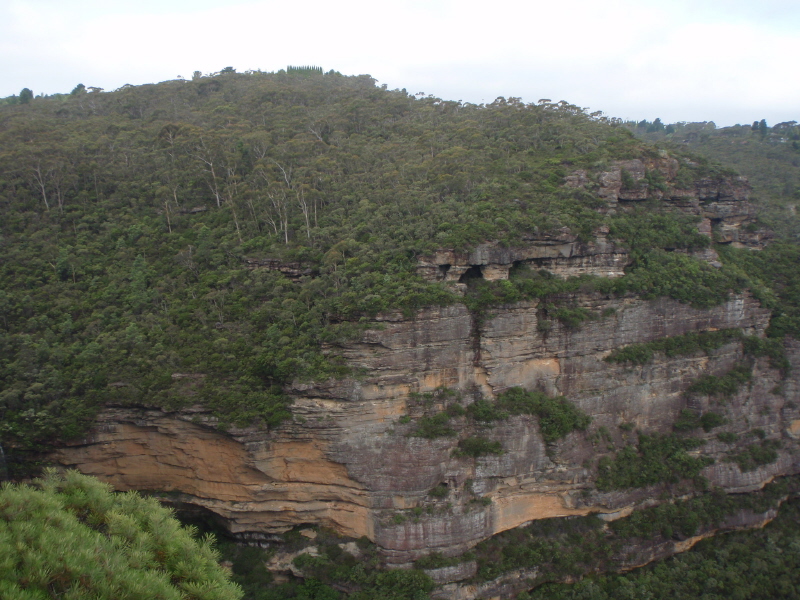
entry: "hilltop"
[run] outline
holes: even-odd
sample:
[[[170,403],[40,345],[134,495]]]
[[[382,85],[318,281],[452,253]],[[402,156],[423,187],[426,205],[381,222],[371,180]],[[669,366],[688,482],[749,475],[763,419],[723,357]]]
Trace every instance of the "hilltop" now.
[[[236,540],[270,548],[267,554],[230,553],[336,598],[339,590],[366,599],[399,585],[398,598],[454,594],[473,599],[524,593],[535,585],[600,570],[625,570],[688,548],[685,539],[764,523],[796,487],[781,483],[757,493],[769,481],[798,473],[797,440],[800,433],[800,248],[787,194],[753,171],[751,178],[680,143],[639,139],[624,122],[564,102],[527,104],[514,97],[476,106],[384,88],[368,76],[349,77],[312,67],[277,72],[221,73],[107,92],[78,86],[73,93],[0,105],[0,415],[0,439],[13,478],[25,477],[41,459],[93,473],[119,490],[146,490],[218,526]],[[747,147],[757,154],[767,148],[767,134]]]

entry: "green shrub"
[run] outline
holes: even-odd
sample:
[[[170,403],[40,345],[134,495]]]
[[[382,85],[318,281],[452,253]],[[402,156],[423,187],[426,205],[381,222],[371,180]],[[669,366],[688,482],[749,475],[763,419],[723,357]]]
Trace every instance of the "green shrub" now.
[[[452,437],[456,436],[456,432],[449,424],[450,416],[445,412],[441,412],[431,417],[423,417],[417,422],[417,427],[411,435],[431,439],[441,437]]]
[[[592,320],[598,318],[595,314],[582,307],[559,307],[552,313],[554,317],[564,324],[569,329],[578,329],[582,323],[588,320]]]
[[[720,398],[728,398],[737,393],[741,385],[749,382],[752,378],[752,366],[742,363],[732,368],[729,372],[722,376],[706,375],[701,377],[690,385],[687,391],[694,394],[716,396]]]
[[[745,351],[750,355],[756,357],[760,357],[764,356],[769,357],[771,366],[776,369],[780,370],[784,377],[788,373],[791,367],[790,363],[786,355],[783,339],[761,338],[754,336],[745,337],[744,344]]]
[[[494,441],[478,436],[464,439],[459,442],[458,447],[454,452],[454,456],[461,456],[478,457],[489,454],[499,455],[503,452],[501,443],[498,441]]]
[[[694,354],[698,352],[708,353],[731,341],[744,338],[738,329],[724,329],[715,331],[701,332],[692,332],[677,336],[667,337],[641,344],[632,344],[613,351],[604,359],[608,362],[619,363],[645,364],[651,361],[655,352],[662,352],[669,358],[677,356]]]
[[[718,414],[710,411],[703,414],[700,419],[700,423],[702,427],[705,432],[709,432],[713,429],[720,426],[725,424],[727,422],[725,418]]]
[[[678,419],[673,426],[676,431],[690,431],[700,427],[701,423],[699,415],[694,411],[687,409],[683,409]]]
[[[552,397],[540,392],[529,392],[521,388],[516,387],[499,394],[496,401],[496,405],[499,411],[514,415],[527,414],[537,416],[542,436],[546,442],[553,442],[576,430],[583,431],[591,424],[591,418],[580,410],[563,396]]]
[[[745,449],[730,456],[728,460],[736,463],[742,472],[747,472],[752,471],[761,466],[773,463],[778,460],[778,455],[777,450],[781,448],[782,444],[779,440],[763,440],[758,444],[754,444],[748,445]]]
[[[481,398],[467,407],[466,412],[469,417],[477,421],[486,423],[494,421],[502,420],[508,417],[509,413],[501,409],[498,403],[488,401],[488,400]]]
[[[428,495],[435,498],[443,498],[447,496],[449,492],[449,489],[447,485],[442,483],[429,490]]]
[[[725,424],[726,420],[720,415],[714,412],[706,412],[701,415],[694,411],[686,409],[682,410],[679,418],[674,425],[675,431],[690,431],[702,427],[704,431],[709,432],[714,428]]]
[[[693,457],[686,452],[703,444],[702,440],[667,435],[661,436],[640,435],[637,447],[628,446],[617,452],[614,458],[603,457],[598,464],[597,488],[602,491],[642,487],[663,483],[675,483],[683,479],[695,479],[704,467],[713,463],[713,459],[706,457]]]

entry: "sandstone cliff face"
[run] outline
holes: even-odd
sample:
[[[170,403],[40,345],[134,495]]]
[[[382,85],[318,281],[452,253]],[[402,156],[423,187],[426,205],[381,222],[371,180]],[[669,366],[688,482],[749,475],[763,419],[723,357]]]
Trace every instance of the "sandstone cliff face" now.
[[[713,399],[687,397],[685,390],[700,374],[722,374],[743,357],[741,343],[731,342],[708,355],[657,358],[645,366],[613,365],[602,360],[613,348],[693,331],[738,328],[747,334],[762,335],[769,315],[750,295],[738,296],[711,310],[697,310],[670,300],[645,301],[633,298],[609,298],[594,294],[574,296],[574,304],[610,315],[571,331],[555,320],[548,331],[540,331],[541,310],[536,301],[498,308],[479,328],[463,305],[423,310],[413,320],[390,314],[379,319],[360,341],[343,349],[350,364],[367,376],[295,387],[294,420],[273,431],[246,429],[221,432],[202,410],[169,413],[143,408],[107,408],[91,436],[58,452],[58,461],[110,481],[116,488],[172,491],[176,499],[213,510],[242,539],[267,540],[297,524],[318,523],[353,537],[368,536],[379,545],[388,564],[403,565],[434,550],[454,556],[493,534],[536,519],[599,512],[616,516],[659,493],[655,488],[601,493],[594,490],[593,460],[636,437],[618,426],[628,423],[645,432],[670,432],[682,408],[706,408]],[[729,422],[709,435],[700,451],[719,460],[702,472],[712,484],[736,492],[756,489],[777,475],[800,472],[794,439],[800,432],[800,387],[797,372],[781,385],[780,374],[761,358],[754,363],[754,380],[725,404],[713,405]],[[545,445],[534,417],[521,416],[480,430],[480,434],[502,443],[504,454],[474,458],[453,456],[458,438],[423,439],[411,435],[416,424],[400,417],[420,412],[410,393],[431,391],[443,386],[462,391],[466,402],[516,386],[563,394],[594,419],[588,433],[574,432],[555,444]],[[733,446],[714,437],[720,431],[746,433],[761,427],[769,439],[784,439],[779,461],[745,473],[723,457]],[[447,498],[433,498],[427,493],[439,484],[447,485]],[[800,344],[789,347],[791,363],[800,366]],[[478,426],[456,420],[464,438]],[[596,433],[602,426],[611,437],[599,444]]]
[[[771,509],[763,513],[757,513],[747,510],[740,511],[727,518],[715,528],[704,529],[692,537],[682,540],[648,539],[638,539],[627,544],[618,550],[617,557],[619,561],[616,572],[626,572],[690,549],[701,540],[725,532],[763,527],[778,515],[778,509]],[[431,596],[436,600],[495,600],[501,598],[513,598],[521,592],[531,588],[531,580],[540,575],[547,575],[537,568],[531,569],[519,569],[505,574],[493,580],[481,583],[452,583],[465,580],[474,575],[475,563],[461,563],[455,567],[449,567],[427,571],[437,582],[443,583]],[[574,583],[576,579],[570,576],[563,578],[563,582]],[[460,568],[466,575],[451,573]],[[472,564],[472,572],[467,571]]]
[[[521,248],[506,248],[490,243],[480,245],[472,252],[439,251],[432,256],[420,258],[416,271],[428,280],[461,283],[473,273],[488,280],[507,280],[514,265],[527,264],[538,270],[545,269],[557,276],[563,278],[588,274],[606,277],[621,277],[629,261],[627,250],[608,240],[606,230],[598,231],[595,240],[585,243],[580,241],[576,235],[565,230],[556,235],[531,236]]]
[[[432,552],[456,556],[489,536],[537,519],[599,513],[612,520],[661,495],[663,486],[608,492],[596,490],[597,459],[636,442],[636,433],[670,433],[682,410],[716,411],[726,423],[708,433],[694,433],[706,441],[696,452],[715,459],[701,474],[712,484],[733,492],[754,491],[776,476],[800,472],[800,344],[790,341],[786,352],[794,368],[786,379],[764,359],[745,358],[741,341],[733,341],[711,352],[670,357],[658,354],[646,365],[614,364],[604,360],[615,348],[693,332],[738,329],[745,335],[763,336],[770,313],[746,292],[712,309],[700,310],[666,299],[652,301],[579,292],[563,299],[600,317],[573,329],[547,316],[547,307],[536,301],[494,308],[484,319],[477,319],[462,305],[421,310],[411,319],[392,313],[375,318],[359,340],[338,349],[359,377],[293,385],[293,419],[270,431],[255,428],[220,430],[211,416],[200,407],[170,413],[145,407],[106,407],[89,437],[57,450],[55,460],[111,482],[117,489],[148,490],[213,512],[239,539],[266,543],[298,524],[320,524],[352,537],[366,536],[377,544],[387,565],[402,566]],[[595,177],[579,171],[567,178],[566,185],[591,188],[613,211],[656,194],[675,209],[701,217],[700,231],[728,242],[759,246],[767,238],[749,226],[754,216],[743,179],[704,180],[686,191],[675,186],[679,165],[670,158],[623,162]],[[609,277],[622,276],[629,254],[601,230],[592,242],[583,242],[567,230],[546,236],[531,236],[520,249],[485,244],[466,254],[443,250],[420,261],[418,269],[426,277],[458,283],[465,276],[505,279],[515,264],[528,264],[564,277],[587,273]],[[446,395],[433,396],[426,405],[417,395],[445,388],[458,391],[464,405],[517,386],[565,396],[593,419],[587,432],[574,432],[555,443],[545,443],[534,416],[519,416],[484,427],[462,416],[451,419],[458,436],[429,439],[414,436],[418,419],[456,401]],[[722,375],[744,360],[754,374],[751,382],[726,401],[688,394],[686,389],[702,375]],[[782,440],[778,460],[745,473],[729,458],[751,442],[754,429],[769,440]],[[453,453],[460,439],[476,435],[501,443],[503,454],[472,458]],[[512,583],[448,588],[454,597],[488,597],[514,587]],[[432,572],[441,585],[474,575],[474,561]],[[648,187],[646,173],[659,172],[669,192]],[[739,441],[724,443],[716,437],[721,432],[739,434]],[[652,550],[653,556],[680,550],[671,547]],[[711,250],[701,257],[714,264],[717,255]]]
[[[749,200],[750,187],[745,177],[701,178],[688,187],[682,187],[678,174],[680,166],[675,158],[664,157],[660,159],[615,161],[608,170],[591,175],[583,170],[576,171],[565,178],[565,187],[587,189],[607,204],[598,211],[611,214],[626,210],[647,199],[657,199],[673,210],[701,218],[700,232],[715,237],[716,241],[755,248],[761,247],[771,239],[771,232],[755,227],[756,208]],[[624,246],[608,238],[608,229],[600,228],[589,243],[581,240],[566,228],[557,233],[533,234],[527,237],[519,247],[501,247],[494,243],[481,244],[469,253],[445,249],[418,259],[417,272],[428,280],[461,283],[473,275],[490,280],[508,279],[511,268],[525,264],[536,270],[544,269],[561,278],[565,278],[588,274],[603,277],[621,277],[630,261],[628,251]],[[715,265],[718,258],[714,250],[707,250],[703,258]]]

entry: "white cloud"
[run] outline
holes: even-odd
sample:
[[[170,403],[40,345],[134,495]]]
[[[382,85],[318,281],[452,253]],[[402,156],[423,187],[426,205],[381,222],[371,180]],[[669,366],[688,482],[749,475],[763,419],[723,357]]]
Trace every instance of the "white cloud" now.
[[[784,0],[763,0],[757,4],[743,0],[670,1],[576,0],[566,3],[509,0],[494,4],[476,0],[425,2],[411,0],[382,3],[364,0],[226,3],[144,0],[140,2],[13,0],[0,11],[0,58],[3,64],[0,95],[11,95],[26,86],[37,92],[69,91],[78,81],[107,89],[189,75],[195,70],[210,72],[224,68],[276,70],[288,64],[316,64],[350,74],[369,73],[391,86],[474,102],[492,101],[497,95],[562,99],[615,116],[672,120],[716,120],[720,125],[759,117],[774,121],[794,118],[800,90],[792,62],[800,49],[800,28],[786,25],[800,23],[800,8]]]

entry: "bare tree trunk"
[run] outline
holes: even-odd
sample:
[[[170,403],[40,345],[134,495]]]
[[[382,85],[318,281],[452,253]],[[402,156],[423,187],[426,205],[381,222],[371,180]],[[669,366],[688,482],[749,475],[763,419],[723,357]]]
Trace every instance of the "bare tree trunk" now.
[[[246,202],[253,220],[254,224],[256,228],[257,232],[261,233],[261,230],[255,210],[253,203],[252,198],[248,198]]]
[[[40,188],[44,203],[48,212],[50,209],[49,203],[47,197],[45,183],[45,176],[42,172],[41,167],[41,163],[37,162],[36,166],[33,170],[35,179]]]
[[[168,199],[164,201],[165,213],[166,217],[168,226],[168,230],[170,234],[172,233],[171,226],[170,215]]]
[[[57,179],[54,184],[55,186],[56,195],[57,203],[59,208],[59,212],[63,214],[63,199],[61,191],[61,187],[60,183]]]
[[[288,172],[288,173],[281,164],[276,161],[271,159],[274,164],[279,168],[282,173],[288,188],[292,190],[291,175],[291,167]]]
[[[238,238],[241,245],[243,241],[241,233],[240,228],[238,217],[235,208],[235,202],[231,201],[228,203],[231,209],[233,216]]]
[[[270,198],[280,225],[280,229],[284,235],[284,241],[288,246],[288,211],[285,193],[281,192],[281,196],[274,195],[268,191],[267,193]]]
[[[310,241],[310,211],[308,203],[305,199],[303,190],[301,189],[297,195],[298,200],[298,204],[301,209],[303,213],[306,225],[307,237]]]
[[[216,200],[217,206],[221,208],[221,197],[213,160],[205,145],[204,141],[201,136],[201,143],[204,154],[194,154],[195,157],[206,165],[206,169],[205,170],[211,174],[211,183],[207,182],[207,184],[214,195]]]

